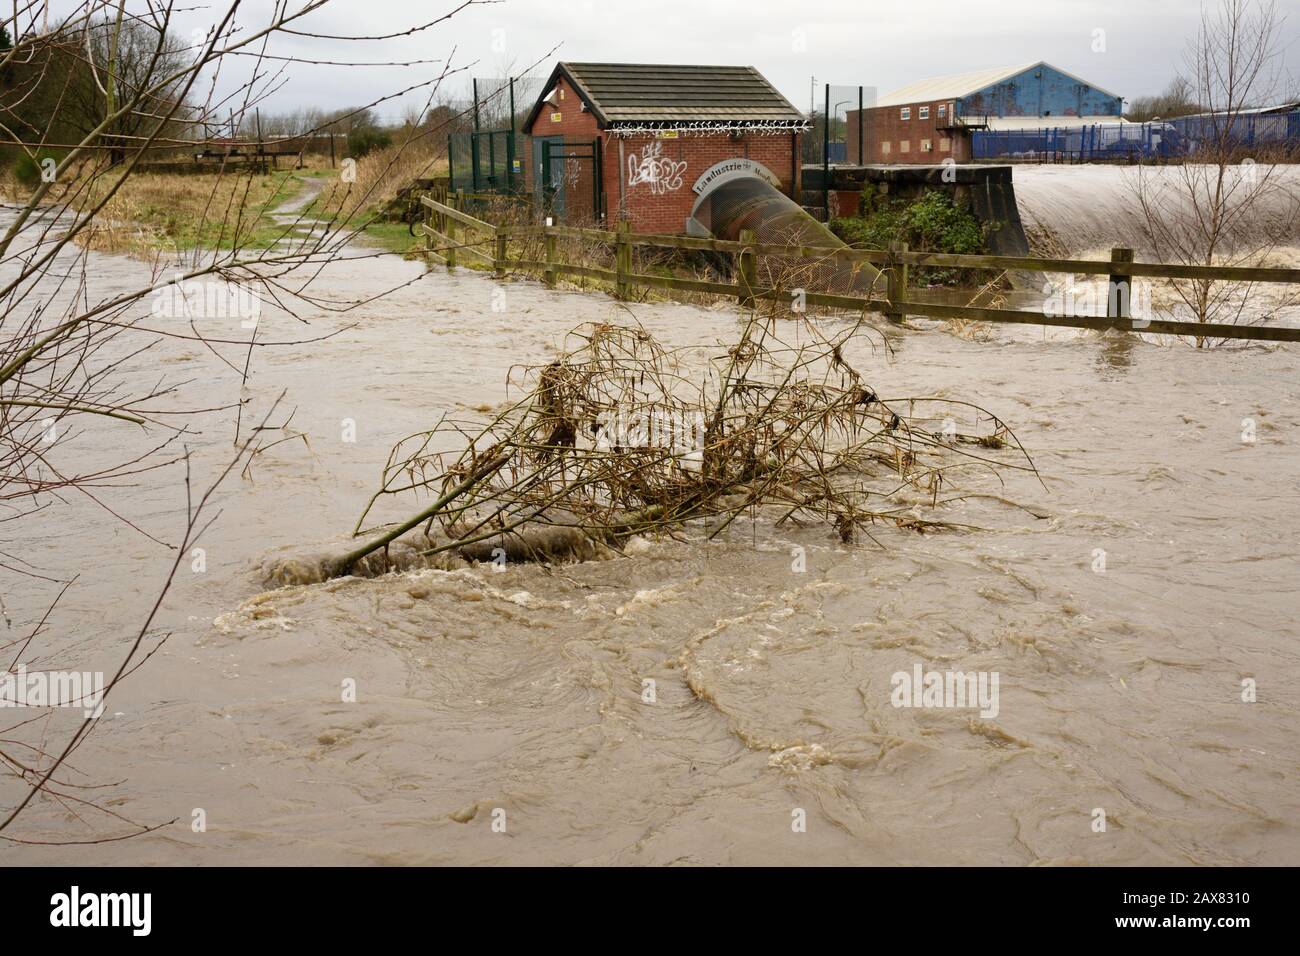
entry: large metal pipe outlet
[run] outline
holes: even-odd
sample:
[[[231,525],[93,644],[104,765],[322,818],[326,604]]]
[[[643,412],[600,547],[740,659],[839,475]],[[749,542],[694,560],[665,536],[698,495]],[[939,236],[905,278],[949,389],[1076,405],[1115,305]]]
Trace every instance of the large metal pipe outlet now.
[[[739,241],[741,230],[753,230],[759,243],[840,249],[848,246],[779,189],[779,180],[761,164],[747,159],[729,159],[714,165],[698,178],[693,188],[698,196],[686,225],[689,235]],[[823,260],[765,255],[762,260],[765,273],[760,280],[763,284],[837,294],[868,294],[873,290],[883,294],[884,282],[878,270],[866,263],[853,263],[831,256]]]

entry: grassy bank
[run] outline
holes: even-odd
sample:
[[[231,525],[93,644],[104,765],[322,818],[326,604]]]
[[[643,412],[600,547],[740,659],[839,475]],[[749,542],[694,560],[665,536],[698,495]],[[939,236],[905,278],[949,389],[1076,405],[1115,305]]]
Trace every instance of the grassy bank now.
[[[159,250],[205,248],[262,250],[271,247],[284,236],[285,226],[275,221],[271,212],[302,194],[308,178],[322,174],[317,170],[276,171],[264,176],[230,172],[222,174],[196,174],[136,173],[116,192],[93,224],[77,241],[98,251],[149,257]],[[98,201],[111,186],[111,180],[99,180],[82,193],[76,204],[83,209]]]
[[[399,192],[417,180],[447,176],[446,133],[440,130],[404,132],[392,145],[372,151],[356,160],[353,180],[348,183],[336,178],[311,207],[319,218],[347,220],[353,229],[365,223],[362,238],[390,252],[405,255],[424,242],[410,235],[408,224],[398,218],[405,211],[397,200]]]
[[[424,240],[411,235],[408,224],[403,222],[376,221],[367,225],[362,234],[364,239],[390,252],[401,255],[405,255],[418,247],[423,248]]]
[[[285,226],[274,221],[273,211],[300,196],[307,187],[307,179],[330,177],[334,171],[327,169],[278,170],[266,175],[252,175],[242,170],[194,174],[136,172],[114,193],[93,223],[76,238],[77,244],[102,252],[151,258],[160,251],[241,248],[255,250],[268,249],[284,236]],[[56,185],[45,198],[50,205],[68,204],[81,212],[100,202],[117,180],[111,172],[95,177],[86,176]],[[14,174],[12,164],[0,174],[0,192],[6,202],[24,202],[35,187]]]

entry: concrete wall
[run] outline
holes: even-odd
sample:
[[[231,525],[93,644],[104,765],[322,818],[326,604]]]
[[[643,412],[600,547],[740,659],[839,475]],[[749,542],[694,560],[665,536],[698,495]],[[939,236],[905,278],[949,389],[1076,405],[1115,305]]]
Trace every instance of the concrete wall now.
[[[956,200],[968,202],[975,217],[979,222],[997,226],[989,234],[989,248],[994,254],[1016,256],[1028,255],[1028,245],[1019,213],[1010,166],[974,165],[951,167],[910,165],[903,167],[862,166],[832,168],[830,172],[829,195],[833,215],[850,216],[855,214],[865,191],[881,196],[916,198],[931,190],[950,192]],[[821,167],[807,167],[804,171],[802,188],[818,196],[824,182]]]

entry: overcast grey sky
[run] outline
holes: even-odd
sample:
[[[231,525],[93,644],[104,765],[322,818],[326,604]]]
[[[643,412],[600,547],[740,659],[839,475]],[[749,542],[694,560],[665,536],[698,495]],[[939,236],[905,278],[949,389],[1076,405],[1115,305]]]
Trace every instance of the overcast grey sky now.
[[[455,62],[479,76],[502,75],[512,63],[519,69],[560,47],[539,69],[547,73],[555,60],[753,64],[802,110],[809,107],[811,81],[874,86],[882,93],[924,77],[1044,59],[1128,99],[1160,91],[1180,64],[1182,49],[1197,28],[1200,0],[789,0],[506,0],[467,9],[442,26],[409,38],[361,44],[283,37],[272,52],[373,61],[443,57],[455,50]],[[365,102],[434,74],[436,67],[313,67],[294,64],[291,82],[263,109],[344,106]],[[306,21],[318,32],[370,34],[399,30],[453,8],[452,0],[339,0]],[[1285,0],[1279,6],[1286,17],[1283,64],[1292,77],[1300,76],[1300,0]],[[211,9],[226,5],[218,0],[210,9],[181,17],[183,30],[212,17]],[[248,11],[267,11],[271,0],[251,0],[243,5]],[[389,103],[381,109],[386,118],[399,118],[403,104]]]

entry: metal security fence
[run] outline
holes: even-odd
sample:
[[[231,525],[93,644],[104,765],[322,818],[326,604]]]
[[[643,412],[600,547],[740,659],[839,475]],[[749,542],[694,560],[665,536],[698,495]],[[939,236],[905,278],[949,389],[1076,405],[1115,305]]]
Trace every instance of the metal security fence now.
[[[1300,110],[1285,113],[1194,116],[1144,123],[1110,123],[1068,127],[998,130],[977,130],[972,132],[972,155],[975,160],[1014,160],[1044,162],[1080,162],[1194,159],[1204,144],[1226,142],[1246,150],[1270,147],[1300,151]]]
[[[472,194],[485,193],[517,194],[524,191],[526,180],[523,164],[526,158],[522,143],[523,137],[509,130],[486,131],[451,134],[448,141],[448,155],[450,188],[453,192],[459,190]]]
[[[1194,153],[1202,141],[1218,142],[1223,140],[1245,149],[1277,145],[1286,145],[1293,148],[1300,146],[1300,109],[1287,112],[1243,114],[1230,118],[1222,114],[1208,114],[1175,118],[1168,121],[1183,140],[1189,153]]]
[[[981,130],[972,132],[972,157],[977,160],[998,159],[1014,159],[1045,162],[1079,162],[1144,159],[1166,159],[1184,155],[1185,151],[1175,128],[1165,123],[1146,123],[1142,124],[1101,124],[1077,127],[1005,130]]]
[[[534,76],[476,78],[472,79],[472,107],[468,112],[473,128],[471,132],[452,132],[448,138],[449,187],[452,192],[462,191],[469,195],[494,195],[521,196],[526,194],[529,180],[527,165],[530,161],[530,139],[519,132],[521,124],[544,81]]]

